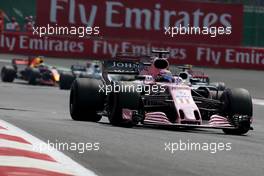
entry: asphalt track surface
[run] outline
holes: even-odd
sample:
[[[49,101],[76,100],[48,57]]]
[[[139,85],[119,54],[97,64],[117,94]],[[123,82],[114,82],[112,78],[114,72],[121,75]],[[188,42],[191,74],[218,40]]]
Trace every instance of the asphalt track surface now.
[[[260,176],[264,174],[264,106],[258,105],[254,105],[254,130],[243,136],[236,136],[226,135],[220,130],[207,129],[199,130],[174,130],[146,128],[140,127],[130,128],[114,127],[109,124],[106,118],[98,123],[82,122],[72,121],[69,114],[68,104],[69,98],[69,91],[61,91],[56,87],[34,86],[30,86],[21,81],[15,81],[15,83],[0,83],[0,119],[4,120],[30,133],[36,137],[46,142],[54,143],[58,142],[95,143],[100,143],[100,149],[97,151],[87,151],[83,153],[76,151],[62,151],[68,156],[82,165],[100,175],[127,176],[142,175],[146,176],[175,175],[184,175],[188,176],[193,175],[235,176],[239,175],[244,176]],[[232,69],[207,69],[203,68],[213,79],[213,81],[224,80],[229,87],[243,87],[248,89],[254,98],[264,98],[263,90],[264,86],[263,81],[264,71],[255,71]],[[217,151],[215,154],[210,151],[174,151],[174,153],[165,149],[165,143],[179,143],[180,141],[184,142],[207,143],[231,143],[231,151]],[[47,59],[49,63],[66,66],[77,61],[69,60],[59,60]],[[0,55],[0,59],[9,59],[14,56],[9,55]],[[0,63],[1,68],[4,63]]]

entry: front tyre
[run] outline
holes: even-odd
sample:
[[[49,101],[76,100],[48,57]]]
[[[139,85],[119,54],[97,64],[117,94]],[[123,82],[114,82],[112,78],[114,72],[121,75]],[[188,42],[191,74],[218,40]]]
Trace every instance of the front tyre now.
[[[125,109],[134,110],[138,112],[139,114],[143,115],[143,103],[141,97],[139,93],[135,91],[128,92],[124,92],[120,91],[121,92],[111,92],[109,96],[108,97],[108,105],[107,109],[108,113],[108,118],[111,124],[115,126],[120,126],[131,127],[137,123],[136,121],[128,121],[123,119],[122,114],[122,110]],[[128,87],[129,83],[120,83],[124,86],[126,84]],[[131,84],[130,84],[130,86],[136,86]]]
[[[251,120],[251,119],[253,115],[253,108],[252,101],[251,97],[249,93],[246,89],[238,88],[234,89],[226,89],[223,93],[220,99],[224,104],[223,111],[224,115],[228,117],[231,124],[235,126],[237,128],[233,129],[224,129],[223,131],[227,134],[241,135],[245,134],[250,130]]]
[[[1,71],[1,80],[4,82],[13,82],[16,76],[16,70],[11,66],[4,66]]]
[[[101,120],[102,116],[98,115],[97,111],[103,110],[104,104],[104,94],[100,92],[99,91],[99,85],[102,85],[102,81],[100,80],[91,79],[87,78],[77,78],[73,83],[71,88],[70,95],[70,113],[73,120],[82,121],[86,121],[97,122]]]

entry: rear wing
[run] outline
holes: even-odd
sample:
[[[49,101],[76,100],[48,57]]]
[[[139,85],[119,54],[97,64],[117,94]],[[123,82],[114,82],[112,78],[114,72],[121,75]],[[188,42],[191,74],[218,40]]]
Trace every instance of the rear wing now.
[[[29,59],[19,59],[15,58],[13,59],[12,60],[12,64],[15,65],[29,65]]]
[[[140,69],[141,67],[141,63],[137,61],[127,61],[119,60],[121,61],[115,60],[106,60],[108,61],[103,61],[103,72],[105,73],[112,74],[139,74]]]
[[[165,58],[162,56],[166,55],[165,56],[171,53],[169,52],[171,51],[161,50],[152,50],[153,55],[154,54],[157,54],[159,58]]]
[[[151,56],[149,55],[145,55],[134,53],[130,53],[128,52],[124,53],[120,52],[122,53],[117,53],[115,58],[112,60],[118,60],[118,61],[122,60],[120,61],[140,62],[146,60],[150,60]]]
[[[129,53],[125,52],[127,53],[118,53],[115,57],[110,60],[107,60],[103,61],[103,72],[105,73],[124,74],[139,74],[140,70],[144,69],[144,67],[152,65],[151,64],[151,56],[147,55],[137,54],[133,53]]]
[[[209,76],[203,72],[201,71],[197,71],[191,70],[190,69],[189,74],[191,74],[193,78],[208,78]]]
[[[116,57],[112,58],[114,59],[104,61],[103,64],[103,72],[106,73],[126,74],[138,74],[147,67],[152,65],[153,62],[157,57],[153,56],[153,54],[158,56],[158,58],[164,58],[163,56],[168,54],[170,53],[169,51],[159,50],[152,50],[152,55],[146,55],[134,53],[124,52],[126,53],[117,53]]]

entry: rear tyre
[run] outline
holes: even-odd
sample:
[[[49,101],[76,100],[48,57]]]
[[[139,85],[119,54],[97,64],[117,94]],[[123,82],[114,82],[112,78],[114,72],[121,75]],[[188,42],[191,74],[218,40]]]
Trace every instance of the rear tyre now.
[[[16,76],[16,70],[11,66],[4,66],[1,71],[1,80],[4,82],[13,82]]]
[[[101,120],[102,116],[97,114],[97,111],[99,111],[103,110],[105,97],[103,92],[99,92],[99,86],[102,86],[103,84],[101,80],[98,80],[86,78],[77,78],[73,83],[71,88],[70,97],[70,113],[73,120],[82,121],[86,121],[97,122]]]
[[[108,114],[108,118],[111,124],[115,126],[120,126],[131,127],[136,124],[135,123],[134,121],[127,121],[122,118],[122,109],[126,109],[135,110],[142,114],[143,116],[143,105],[140,94],[139,93],[135,91],[136,92],[119,92],[113,93],[115,92],[110,93],[109,97],[108,98],[108,109],[107,107]]]
[[[239,88],[235,88],[237,89],[226,89],[223,93],[220,99],[224,104],[223,111],[224,115],[228,117],[230,121],[236,128],[237,129],[226,129],[222,130],[227,134],[229,134],[240,135],[245,134],[250,130],[251,118],[253,114],[252,101],[251,97],[248,91],[245,89]]]
[[[70,89],[73,82],[75,78],[73,74],[71,73],[62,73],[61,75],[60,73],[60,78],[59,85],[60,89],[64,90],[68,90]]]

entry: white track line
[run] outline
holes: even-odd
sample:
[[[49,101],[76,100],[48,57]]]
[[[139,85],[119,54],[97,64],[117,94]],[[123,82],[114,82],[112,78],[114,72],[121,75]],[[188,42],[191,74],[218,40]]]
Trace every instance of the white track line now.
[[[10,63],[11,65],[11,60],[5,59],[0,59],[0,62],[5,63]]]
[[[36,159],[29,158],[25,157],[13,156],[0,156],[0,160],[1,166],[8,167],[17,167],[30,168],[41,169],[49,171],[61,173],[71,175],[75,175],[75,173],[70,170],[60,163],[53,162]]]
[[[253,104],[258,105],[264,106],[264,99],[253,99]]]
[[[96,176],[96,174],[82,166],[78,163],[74,161],[70,158],[61,152],[57,150],[53,149],[55,150],[48,150],[41,152],[47,154],[53,158],[57,161],[58,161],[57,165],[53,166],[58,166],[58,171],[62,172],[66,172],[73,173],[73,175],[78,176]],[[52,147],[47,145],[48,144],[35,137],[23,130],[18,128],[15,126],[5,121],[1,120],[0,121],[0,126],[1,126],[7,129],[9,134],[13,132],[13,135],[15,135],[23,138],[32,144],[35,149],[39,148],[39,146],[41,146],[47,149]],[[40,167],[41,166],[53,169],[57,170],[56,169],[56,168],[48,164],[47,165],[47,161],[42,161],[35,159],[26,159],[23,157],[12,157],[0,156],[0,166],[1,164],[2,166],[4,162],[7,166],[9,161],[10,162],[17,164],[18,166],[22,165],[27,166],[29,166],[35,162],[37,166],[38,162]],[[18,144],[13,146],[15,147],[13,148],[18,147],[21,149],[30,149],[28,148],[31,148],[26,145],[21,145],[21,148],[18,146],[20,145]],[[2,146],[4,145],[6,140],[5,141],[4,139],[0,141]],[[13,142],[8,142],[5,144],[9,145]],[[5,130],[1,130],[0,133],[2,133],[3,134]],[[59,163],[62,167],[59,167]]]
[[[15,142],[3,139],[0,139],[0,147],[15,148],[28,151],[34,151],[34,149],[32,145],[28,144],[21,143],[19,142]],[[0,132],[1,134],[1,129]],[[37,150],[36,152],[38,152]]]

